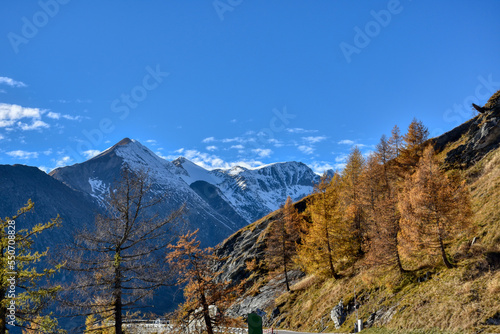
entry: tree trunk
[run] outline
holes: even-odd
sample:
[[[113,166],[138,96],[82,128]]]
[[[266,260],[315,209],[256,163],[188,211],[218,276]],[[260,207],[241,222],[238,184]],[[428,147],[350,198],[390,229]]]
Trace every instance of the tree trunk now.
[[[328,231],[326,231],[327,239],[327,245],[329,264],[331,273],[333,278],[338,279],[338,276],[334,268],[333,261],[331,253],[332,251],[330,243],[328,239],[329,237]]]
[[[394,236],[394,240],[395,248],[394,250],[396,259],[397,267],[400,273],[403,273],[407,271],[403,268],[401,261],[401,257],[399,253],[399,250],[398,245],[399,247],[398,235],[401,229],[399,223],[399,218],[395,218],[394,225],[396,226],[396,230]]]
[[[209,312],[209,306],[206,300],[206,299],[205,295],[203,291],[200,291],[202,304],[203,308],[203,315],[208,334],[213,334],[213,331],[212,324]]]
[[[284,271],[286,286],[287,291],[290,291],[290,289],[288,275],[286,261],[284,264]]]
[[[439,239],[441,254],[443,261],[445,265],[448,269],[450,269],[454,267],[453,264],[451,264],[447,257],[445,250],[443,241],[440,235]]]
[[[6,334],[6,330],[7,318],[6,320],[7,311],[5,306],[1,305],[0,308],[0,334]],[[3,302],[5,298],[6,291],[4,289],[0,289],[0,302]]]
[[[123,323],[122,317],[121,292],[120,292],[117,297],[115,301],[115,308],[114,312],[115,312],[114,316],[115,320],[115,334],[122,334],[122,321]]]
[[[290,291],[289,283],[288,279],[287,266],[287,257],[286,238],[286,233],[284,230],[285,226],[283,226],[282,240],[283,256],[283,260],[284,274],[285,278],[286,286],[287,291]]]
[[[400,258],[399,251],[397,249],[397,245],[396,243],[396,248],[395,252],[396,258],[397,268],[400,273],[402,273],[406,272],[402,266],[401,260]]]
[[[114,293],[115,297],[114,304],[114,310],[115,330],[115,334],[123,334],[122,327],[123,320],[122,317],[122,296],[121,283],[120,260],[120,251],[117,251],[115,258],[115,272]]]

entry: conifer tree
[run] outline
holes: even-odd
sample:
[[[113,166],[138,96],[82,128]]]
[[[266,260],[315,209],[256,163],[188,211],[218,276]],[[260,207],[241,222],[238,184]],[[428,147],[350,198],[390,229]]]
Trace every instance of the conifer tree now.
[[[342,173],[342,193],[345,209],[345,215],[350,224],[354,242],[356,243],[357,252],[357,256],[360,256],[364,253],[363,248],[363,243],[366,236],[366,226],[364,226],[364,216],[361,198],[361,192],[362,184],[361,175],[363,171],[365,161],[359,148],[356,145],[352,150],[347,158],[346,165]]]
[[[198,322],[202,322],[208,334],[213,334],[216,326],[228,325],[232,322],[225,315],[227,309],[237,296],[238,291],[238,287],[231,285],[231,282],[218,280],[219,272],[214,271],[214,265],[224,260],[215,255],[212,248],[200,249],[200,242],[196,240],[196,235],[197,231],[181,236],[177,244],[169,246],[172,251],[166,256],[170,267],[178,273],[178,285],[184,286],[184,295],[185,301],[179,308],[179,317],[181,322],[185,322],[189,326],[193,326],[197,327]]]
[[[402,214],[402,222],[405,227],[405,235],[412,241],[433,254],[439,254],[446,268],[452,268],[453,264],[449,260],[446,251],[446,243],[457,234],[465,232],[471,223],[471,209],[469,192],[464,182],[447,177],[436,162],[432,147],[428,147],[424,152],[416,171],[412,176],[407,177],[399,197],[399,207]]]
[[[404,176],[408,173],[412,173],[417,165],[419,160],[422,155],[424,148],[423,144],[428,138],[429,132],[426,126],[420,121],[416,119],[413,119],[408,128],[407,133],[403,137],[403,148],[397,160],[398,164],[401,168],[400,172],[400,176]]]
[[[266,244],[266,259],[270,270],[274,270],[283,271],[284,274],[287,291],[290,291],[288,272],[292,259],[296,254],[296,245],[300,238],[299,232],[300,230],[300,218],[298,213],[294,206],[290,197],[288,197],[285,204],[282,208],[278,218],[270,224],[269,233]]]
[[[21,223],[16,221],[34,210],[34,203],[29,199],[27,204],[19,210],[16,215],[4,219],[0,218],[0,334],[6,334],[8,325],[23,327],[27,330],[38,330],[48,333],[61,333],[65,332],[57,328],[57,320],[52,318],[48,315],[43,315],[43,312],[60,290],[60,286],[45,283],[60,269],[60,265],[50,266],[46,264],[43,269],[37,266],[40,261],[47,257],[49,249],[41,252],[34,250],[36,237],[43,233],[48,233],[54,228],[62,224],[59,216],[46,223],[39,223],[30,229],[22,228]]]
[[[395,266],[400,272],[404,271],[402,265],[399,249],[400,245],[399,238],[400,227],[399,222],[399,212],[397,208],[397,194],[393,190],[391,173],[391,169],[381,163],[383,159],[385,145],[379,145],[376,153],[369,156],[364,171],[362,179],[364,184],[363,195],[367,219],[368,230],[369,250],[367,256],[368,263],[375,265],[384,265]],[[381,143],[385,142],[382,137]]]
[[[401,132],[398,126],[396,124],[391,131],[391,136],[388,140],[388,143],[392,150],[392,154],[394,158],[398,158],[403,147],[403,137],[401,136]]]
[[[302,244],[298,246],[298,251],[297,262],[303,266],[306,272],[327,277],[339,278],[338,269],[336,266],[337,262],[351,258],[354,252],[353,242],[350,227],[344,218],[343,212],[344,208],[342,204],[341,195],[341,183],[339,175],[335,174],[334,178],[323,176],[320,183],[315,186],[314,196],[309,200],[308,209],[312,221],[307,231],[301,238]]]
[[[156,205],[165,200],[165,196],[151,196],[151,184],[146,172],[135,173],[124,169],[121,178],[110,191],[106,203],[106,213],[96,217],[94,226],[84,228],[75,236],[75,241],[63,254],[66,261],[65,269],[75,272],[76,280],[68,289],[68,297],[63,301],[65,305],[74,309],[81,315],[95,315],[95,324],[104,324],[101,329],[114,328],[114,334],[123,334],[122,328],[124,312],[148,298],[159,288],[172,283],[175,272],[169,271],[165,258],[168,245],[174,241],[179,232],[179,222],[183,214],[183,207],[173,211],[170,215],[161,216],[153,210]]]

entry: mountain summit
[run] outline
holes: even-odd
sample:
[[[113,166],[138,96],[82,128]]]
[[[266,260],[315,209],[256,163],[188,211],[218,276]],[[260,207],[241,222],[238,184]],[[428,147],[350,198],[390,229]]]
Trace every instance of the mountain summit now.
[[[125,138],[119,142],[88,161],[70,166],[55,169],[50,175],[75,190],[88,194],[97,203],[101,205],[113,182],[119,179],[122,168],[127,168],[133,171],[143,170],[148,171],[155,193],[168,193],[168,199],[159,210],[166,213],[185,203],[188,211],[189,229],[200,229],[200,238],[205,244],[212,245],[217,243],[240,228],[279,208],[289,195],[294,201],[312,193],[314,183],[320,178],[305,164],[297,162],[276,163],[252,169],[236,166],[230,169],[207,170],[183,157],[170,162],[160,157],[136,140]]]

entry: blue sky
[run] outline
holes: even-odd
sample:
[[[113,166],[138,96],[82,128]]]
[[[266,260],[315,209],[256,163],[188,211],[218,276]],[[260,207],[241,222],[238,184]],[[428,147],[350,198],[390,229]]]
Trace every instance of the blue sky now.
[[[135,138],[168,160],[182,155],[208,168],[227,167],[237,164],[253,167],[274,162],[295,160],[305,162],[318,172],[328,168],[340,168],[353,145],[357,145],[368,155],[381,136],[397,124],[404,131],[414,117],[424,121],[433,136],[447,131],[471,117],[470,103],[483,104],[500,86],[500,34],[500,1],[443,1],[403,0],[377,1],[327,0],[309,1],[284,0],[278,1],[220,0],[197,1],[123,0],[97,1],[57,0],[21,1],[7,0],[0,5],[0,164],[28,164],[47,170],[83,161],[126,137]]]

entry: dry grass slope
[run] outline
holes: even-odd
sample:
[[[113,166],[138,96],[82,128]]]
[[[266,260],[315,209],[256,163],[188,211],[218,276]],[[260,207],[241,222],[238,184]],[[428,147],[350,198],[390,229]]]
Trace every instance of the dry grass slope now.
[[[355,314],[352,310],[355,286],[360,303],[359,316],[366,321],[373,313],[378,312],[379,321],[376,325],[384,328],[372,328],[366,333],[408,333],[408,329],[414,329],[413,333],[500,333],[500,327],[486,324],[487,319],[494,317],[500,309],[500,270],[489,262],[487,255],[500,253],[500,149],[491,152],[465,173],[472,191],[475,229],[470,235],[454,242],[450,247],[454,261],[459,265],[453,269],[437,268],[431,269],[425,268],[400,276],[388,271],[364,268],[360,265],[342,279],[321,281],[318,277],[310,276],[293,286],[291,292],[283,294],[275,301],[280,310],[280,327],[298,330],[323,331],[329,332],[338,331],[351,332],[355,321]],[[343,327],[336,330],[330,318],[330,310],[341,300],[352,309]],[[418,277],[424,277],[429,270],[430,278],[423,282],[418,282]],[[475,236],[476,240],[473,246],[469,248],[470,240]]]

